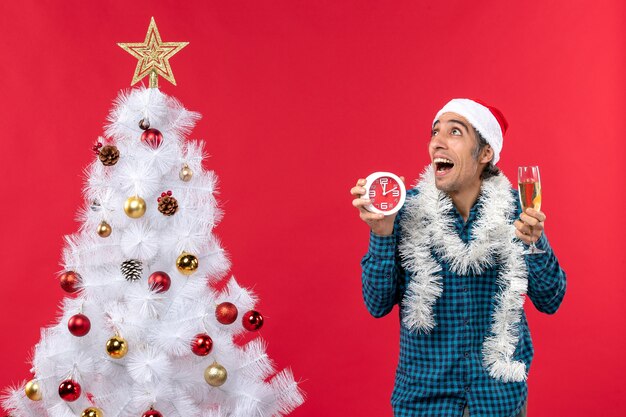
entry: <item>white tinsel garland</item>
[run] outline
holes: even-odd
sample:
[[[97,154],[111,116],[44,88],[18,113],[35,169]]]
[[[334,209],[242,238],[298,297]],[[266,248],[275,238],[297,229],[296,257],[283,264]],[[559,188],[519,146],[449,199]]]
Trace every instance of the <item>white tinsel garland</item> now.
[[[453,208],[453,202],[446,193],[437,189],[434,182],[434,171],[429,165],[422,175],[417,186],[419,193],[413,198],[407,200],[402,221],[402,234],[399,248],[403,265],[411,277],[402,305],[403,311],[403,324],[410,330],[429,333],[436,325],[432,310],[443,289],[440,264],[432,255],[432,251],[444,262],[449,265],[451,271],[459,275],[478,274],[500,262],[501,267],[497,282],[502,291],[496,295],[496,303],[490,335],[486,337],[483,346],[483,365],[488,369],[491,376],[504,382],[526,380],[527,374],[524,363],[512,359],[519,338],[518,326],[523,309],[524,295],[527,290],[527,271],[523,256],[521,243],[516,240],[512,220],[516,209],[510,183],[502,174],[483,181],[481,189],[482,203],[472,231],[473,239],[468,243],[463,242],[454,229],[454,219],[448,215]]]

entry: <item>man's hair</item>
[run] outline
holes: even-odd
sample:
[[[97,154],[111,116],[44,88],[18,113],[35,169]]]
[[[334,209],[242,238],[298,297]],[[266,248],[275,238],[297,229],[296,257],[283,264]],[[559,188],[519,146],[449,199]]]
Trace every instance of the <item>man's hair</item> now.
[[[494,165],[493,159],[486,165],[481,174],[480,179],[484,180],[500,174],[500,171],[498,167]],[[476,134],[477,141],[477,145],[473,153],[473,156],[477,161],[482,151],[488,144],[484,138],[475,128],[474,130]]]

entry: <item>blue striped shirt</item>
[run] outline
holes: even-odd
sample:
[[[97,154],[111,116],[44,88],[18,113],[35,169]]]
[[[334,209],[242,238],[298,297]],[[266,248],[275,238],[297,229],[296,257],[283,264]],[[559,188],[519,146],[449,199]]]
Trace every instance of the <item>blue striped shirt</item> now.
[[[400,354],[391,401],[396,417],[420,416],[462,416],[465,405],[469,406],[471,417],[514,417],[520,411],[527,397],[527,385],[525,381],[504,383],[490,377],[482,362],[482,344],[491,327],[495,296],[500,290],[496,282],[499,271],[498,265],[486,270],[480,275],[461,276],[451,272],[447,265],[439,259],[444,291],[433,307],[437,325],[429,334],[410,332],[402,323],[402,309],[400,309]],[[403,208],[396,218],[393,235],[383,237],[371,233],[368,253],[362,258],[362,292],[368,311],[376,318],[383,317],[391,311],[394,305],[401,303],[410,278],[402,267],[398,252]],[[546,250],[545,254],[525,255],[528,268],[528,296],[539,311],[549,314],[555,313],[562,301],[566,290],[566,275],[560,267],[544,233],[537,243],[537,247]],[[526,316],[523,312],[519,327],[519,341],[512,360],[524,362],[529,371],[534,352]],[[480,195],[465,222],[456,209],[448,215],[454,216],[456,232],[466,244],[471,238],[471,234],[482,200]],[[417,195],[417,189],[407,191],[407,198]],[[518,201],[516,218],[522,213]]]

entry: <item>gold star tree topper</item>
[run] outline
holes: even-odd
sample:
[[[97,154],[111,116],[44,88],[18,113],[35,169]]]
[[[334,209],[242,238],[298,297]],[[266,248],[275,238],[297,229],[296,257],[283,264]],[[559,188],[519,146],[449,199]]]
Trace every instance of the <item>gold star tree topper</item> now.
[[[174,85],[177,85],[169,63],[169,59],[183,48],[188,45],[188,42],[163,42],[158,31],[154,18],[152,17],[145,39],[143,43],[118,43],[119,46],[138,59],[138,61],[131,84],[133,85],[148,75],[150,75],[150,82],[149,84],[151,88],[158,88],[158,77],[159,75]]]

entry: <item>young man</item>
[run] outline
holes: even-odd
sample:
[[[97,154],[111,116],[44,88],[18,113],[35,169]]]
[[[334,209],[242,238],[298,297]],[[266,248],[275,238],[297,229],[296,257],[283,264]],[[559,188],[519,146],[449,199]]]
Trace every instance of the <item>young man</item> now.
[[[445,105],[434,118],[429,149],[432,164],[427,167],[416,187],[407,193],[407,202],[397,215],[386,216],[366,211],[369,201],[364,198],[365,179],[359,179],[351,191],[361,218],[371,228],[369,250],[362,260],[362,288],[366,307],[375,318],[389,314],[395,304],[400,306],[400,355],[391,402],[396,416],[444,416],[503,417],[526,416],[527,376],[534,353],[523,304],[526,292],[539,312],[555,314],[563,299],[566,287],[566,278],[543,232],[546,217],[543,212],[529,208],[522,214],[516,191],[496,167],[502,148],[507,122],[497,109],[469,99],[454,99]],[[522,242],[527,245],[533,242],[546,253],[524,255]]]

